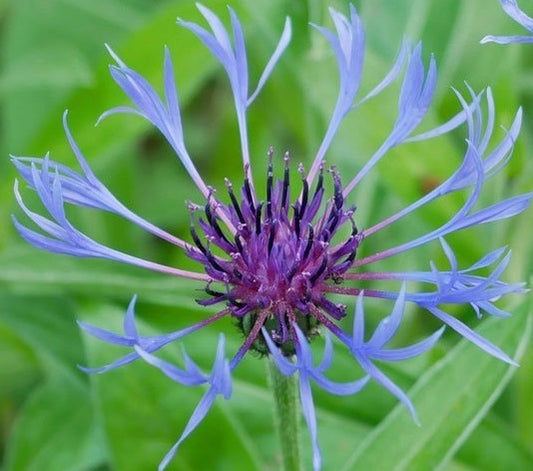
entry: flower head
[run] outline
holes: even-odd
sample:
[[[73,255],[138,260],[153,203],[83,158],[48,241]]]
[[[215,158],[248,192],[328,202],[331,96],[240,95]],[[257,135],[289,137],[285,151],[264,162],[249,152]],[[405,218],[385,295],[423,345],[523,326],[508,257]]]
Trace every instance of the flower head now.
[[[516,0],[500,0],[501,5],[506,14],[526,29],[527,29],[530,35],[524,36],[517,35],[511,36],[498,36],[488,35],[481,39],[480,43],[494,42],[499,44],[520,43],[529,43],[533,42],[533,19],[526,14],[520,9]]]
[[[447,325],[496,358],[513,363],[506,353],[445,311],[447,305],[470,305],[475,313],[504,317],[509,315],[493,303],[504,294],[523,292],[523,285],[504,282],[500,278],[509,261],[505,248],[494,250],[468,268],[461,268],[445,238],[456,231],[514,216],[527,208],[533,194],[516,196],[484,208],[477,205],[485,181],[506,166],[520,129],[522,111],[518,110],[511,126],[493,150],[487,150],[493,133],[495,108],[490,88],[478,95],[468,88],[468,100],[457,94],[462,110],[449,121],[432,130],[414,135],[431,104],[438,74],[433,56],[425,67],[420,44],[403,43],[391,71],[363,99],[356,100],[362,74],[365,40],[363,27],[354,7],[350,6],[348,17],[333,9],[329,10],[336,32],[313,24],[328,42],[336,59],[340,78],[339,91],[331,120],[307,174],[304,165],[295,166],[287,151],[281,159],[272,148],[268,150],[266,189],[258,189],[254,184],[247,129],[246,114],[290,41],[291,22],[287,19],[279,41],[254,90],[250,95],[246,50],[242,28],[236,14],[229,8],[233,41],[219,18],[201,4],[198,8],[212,30],[180,19],[178,23],[196,35],[220,62],[227,73],[234,98],[241,144],[244,181],[237,190],[227,178],[223,197],[203,180],[187,150],[169,49],[164,50],[164,100],[159,97],[150,84],[108,48],[117,65],[109,67],[113,78],[135,105],[106,111],[100,119],[121,111],[137,114],[153,123],[166,138],[205,199],[201,204],[189,203],[191,238],[187,242],[149,223],[122,204],[94,175],[68,128],[65,112],[63,127],[82,170],[81,174],[49,158],[13,157],[13,161],[23,179],[37,193],[50,217],[39,215],[26,207],[16,183],[14,191],[21,209],[42,231],[30,229],[14,218],[16,229],[29,243],[49,251],[77,256],[106,258],[202,282],[207,296],[197,301],[204,306],[223,305],[217,313],[188,328],[160,336],[140,336],[135,324],[133,298],[124,320],[124,335],[81,323],[82,328],[99,339],[128,349],[127,354],[109,365],[85,371],[101,373],[142,358],[182,386],[208,384],[208,389],[177,442],[159,467],[163,470],[183,441],[203,419],[218,396],[231,397],[231,375],[247,352],[254,351],[270,356],[283,375],[298,375],[301,404],[314,450],[314,469],[322,465],[310,382],[334,395],[356,394],[370,380],[376,381],[402,401],[417,421],[415,408],[406,394],[376,365],[374,361],[399,361],[423,354],[436,343]],[[462,163],[449,178],[418,200],[368,228],[359,229],[353,192],[360,182],[393,147],[445,134],[463,123],[468,133]],[[356,174],[342,177],[325,155],[345,115],[382,91],[400,76],[404,69],[395,122],[385,140]],[[158,264],[105,246],[76,229],[65,215],[65,204],[113,212],[181,249],[198,264],[198,272]],[[233,317],[246,340],[230,358],[226,358],[224,339],[221,335],[212,372],[206,375],[183,351],[184,369],[153,356],[159,349],[225,317]],[[457,191],[467,191],[465,202],[446,223],[397,246],[392,233],[390,246],[372,255],[358,258],[359,248],[376,233],[388,229],[413,211]],[[371,270],[372,264],[438,240],[451,268],[441,271],[431,262],[427,271],[380,272]],[[407,347],[392,348],[387,346],[401,325],[405,303],[415,304],[444,324],[431,336]],[[333,361],[333,341],[347,349],[365,374],[343,384],[328,379],[326,373]],[[381,321],[370,338],[366,339],[364,299],[370,297],[393,303],[391,314]],[[317,367],[309,343],[325,332],[324,358]],[[352,334],[345,333],[339,322],[353,311],[346,304],[355,305]],[[384,290],[376,286],[381,282],[397,281],[397,289]],[[409,290],[410,281],[428,288],[422,291]],[[332,295],[345,296],[347,304],[332,301]],[[477,271],[495,265],[487,277]],[[296,181],[300,196],[290,198]],[[482,103],[486,101],[487,117]]]

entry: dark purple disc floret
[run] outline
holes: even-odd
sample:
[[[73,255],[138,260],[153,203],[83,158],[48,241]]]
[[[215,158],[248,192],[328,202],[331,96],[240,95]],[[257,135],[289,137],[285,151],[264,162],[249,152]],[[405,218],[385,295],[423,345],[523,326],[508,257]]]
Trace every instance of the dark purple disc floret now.
[[[285,153],[283,178],[275,180],[274,175],[271,148],[269,155],[265,200],[260,201],[247,176],[242,184],[240,203],[230,182],[225,180],[231,204],[224,204],[210,194],[204,210],[205,218],[199,218],[197,226],[193,223],[191,230],[192,237],[198,250],[189,250],[189,256],[204,265],[206,272],[214,282],[219,282],[222,289],[215,290],[210,282],[205,289],[212,299],[198,301],[204,305],[227,302],[231,315],[237,318],[239,327],[246,336],[254,335],[252,349],[266,354],[269,350],[259,330],[265,325],[276,345],[287,355],[294,355],[295,324],[309,338],[317,334],[317,328],[326,315],[337,320],[345,316],[346,305],[332,303],[324,294],[324,285],[341,282],[342,276],[352,265],[361,239],[353,219],[355,207],[346,208],[340,178],[334,168],[330,169],[333,185],[333,195],[329,200],[325,198],[324,169],[322,164],[314,191],[311,195],[302,164],[299,168],[302,184],[301,193],[294,204],[290,204],[290,178],[289,155]],[[201,228],[207,242],[203,242],[195,227]],[[229,228],[221,219],[220,214],[226,215]]]

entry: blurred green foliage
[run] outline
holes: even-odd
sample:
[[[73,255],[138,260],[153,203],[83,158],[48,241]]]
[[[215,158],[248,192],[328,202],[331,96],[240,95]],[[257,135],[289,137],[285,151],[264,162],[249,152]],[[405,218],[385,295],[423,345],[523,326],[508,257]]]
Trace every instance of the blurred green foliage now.
[[[43,253],[19,241],[8,216],[17,212],[12,194],[14,173],[7,154],[40,156],[49,150],[56,161],[76,165],[61,128],[61,113],[68,107],[70,127],[95,171],[123,202],[156,224],[186,238],[189,222],[185,201],[201,199],[167,144],[147,123],[134,116],[111,117],[96,128],[93,123],[102,111],[127,101],[109,77],[104,42],[111,44],[126,62],[156,84],[162,84],[163,45],[168,45],[173,55],[190,152],[206,182],[221,189],[224,177],[241,180],[238,137],[228,83],[220,68],[192,34],[175,26],[176,16],[201,21],[193,2],[162,0],[0,0],[0,53],[0,470],[5,471],[129,471],[153,469],[179,435],[202,392],[178,387],[156,370],[140,362],[102,376],[86,377],[75,365],[101,365],[121,353],[81,334],[74,322],[79,318],[103,327],[118,329],[129,298],[139,293],[138,313],[145,333],[176,330],[207,315],[194,301],[196,285],[108,262],[76,259]],[[505,299],[513,319],[481,321],[483,332],[510,354],[521,358],[521,369],[509,368],[448,333],[438,347],[421,359],[386,368],[400,386],[410,388],[423,425],[419,429],[390,394],[373,384],[355,398],[333,398],[316,391],[324,470],[344,469],[488,471],[533,469],[533,350],[526,346],[530,333],[527,299]],[[487,184],[484,203],[531,189],[533,182],[533,57],[529,45],[479,45],[484,34],[512,34],[520,28],[504,15],[497,0],[355,0],[366,27],[368,45],[362,92],[371,88],[389,69],[404,35],[423,41],[425,58],[433,51],[439,67],[439,83],[433,109],[423,127],[443,122],[460,109],[451,86],[466,94],[465,80],[477,90],[490,85],[495,93],[498,125],[509,126],[519,104],[525,107],[523,131],[508,168]],[[308,22],[327,23],[327,5],[345,10],[348,2],[315,0],[237,0],[231,3],[245,24],[252,76],[256,77],[274,47],[286,14],[293,18],[293,43],[250,112],[251,151],[259,183],[268,145],[290,150],[294,160],[309,163],[320,141],[334,103],[337,80],[333,57]],[[247,357],[236,373],[234,397],[227,404],[221,400],[173,461],[170,470],[277,470],[280,459],[271,417],[271,401],[260,359]],[[409,203],[456,168],[465,150],[464,131],[453,135],[396,149],[376,169],[356,194],[359,226],[368,226]],[[386,136],[395,118],[398,86],[392,88],[348,117],[327,157],[345,175],[353,175]],[[508,244],[515,252],[507,276],[512,282],[529,278],[533,262],[529,233],[533,220],[531,211],[513,220],[460,233],[449,240],[465,265],[491,249]],[[97,240],[145,258],[179,266],[191,265],[183,254],[118,219],[88,209],[72,214],[78,227],[91,233]],[[430,228],[453,213],[460,199],[451,197],[395,226],[394,244]],[[437,243],[383,265],[384,269],[427,269],[430,259],[442,266],[445,262]],[[184,341],[191,356],[208,368],[214,355],[218,328],[209,328]],[[404,340],[430,332],[437,323],[412,308],[403,335]],[[339,349],[333,374],[346,379],[359,375],[347,355]],[[374,236],[362,254],[390,246],[391,232]],[[241,338],[230,323],[219,327],[228,333],[229,349],[237,349]],[[203,2],[224,16],[227,0]],[[479,323],[468,310],[455,313],[475,326]],[[170,347],[167,358],[174,358],[180,349]],[[376,309],[374,323],[387,314]],[[310,459],[308,436],[302,436]]]

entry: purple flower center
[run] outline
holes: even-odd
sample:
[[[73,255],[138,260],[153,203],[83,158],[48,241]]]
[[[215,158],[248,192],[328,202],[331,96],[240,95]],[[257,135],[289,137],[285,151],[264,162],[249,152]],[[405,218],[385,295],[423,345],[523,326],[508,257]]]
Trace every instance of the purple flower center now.
[[[299,167],[302,185],[301,195],[290,205],[289,155],[285,154],[284,178],[275,180],[272,162],[273,151],[270,149],[265,200],[259,200],[248,176],[244,180],[239,201],[230,182],[226,180],[230,203],[225,205],[211,194],[204,209],[205,219],[201,216],[191,228],[192,237],[198,250],[189,250],[189,256],[203,264],[206,272],[223,289],[213,290],[210,282],[205,290],[212,298],[198,301],[202,306],[226,302],[244,334],[257,336],[251,348],[264,353],[269,351],[259,330],[264,325],[278,346],[288,355],[294,354],[295,324],[309,338],[316,334],[318,325],[326,318],[340,319],[345,316],[345,306],[333,303],[324,296],[327,284],[342,282],[342,275],[352,266],[360,240],[353,218],[355,207],[346,208],[339,174],[332,167],[333,195],[329,200],[324,197],[324,167],[321,167],[315,188],[311,196],[303,168]],[[204,245],[195,227],[201,228],[207,241]]]

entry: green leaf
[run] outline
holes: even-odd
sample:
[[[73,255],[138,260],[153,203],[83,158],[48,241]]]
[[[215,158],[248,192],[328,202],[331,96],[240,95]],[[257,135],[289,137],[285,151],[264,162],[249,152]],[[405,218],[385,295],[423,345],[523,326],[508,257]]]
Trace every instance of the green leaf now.
[[[79,341],[79,331],[77,327],[72,303],[52,297],[37,296],[7,296],[3,292],[0,296],[0,323],[6,326],[32,349],[41,366],[45,372],[55,372],[57,368],[65,368],[70,369],[84,358]]]
[[[476,429],[470,438],[466,441],[458,452],[456,459],[462,463],[466,464],[477,470],[488,471],[499,471],[503,469],[522,470],[526,470],[533,469],[533,453],[526,448],[525,444],[520,443],[516,436],[515,431],[506,423],[494,415],[489,414]]]
[[[530,445],[533,444],[533,407],[531,407],[531,399],[533,396],[533,342],[530,342],[527,350],[521,362],[521,367],[517,373],[515,378],[514,385],[515,386],[513,400],[513,417],[515,424],[514,430],[520,437],[523,443],[528,444],[530,452],[533,452],[533,447]],[[528,268],[530,272],[533,271],[530,264],[522,264]],[[533,277],[530,277],[528,286],[533,286]],[[533,215],[533,211],[528,212]],[[532,226],[523,226],[527,228]]]
[[[422,427],[417,427],[403,406],[398,405],[374,431],[370,434],[344,466],[343,470],[368,469],[407,470],[411,471],[435,469],[446,464],[488,411],[514,373],[515,367],[497,361],[466,340],[462,340],[455,348],[421,378],[409,394],[419,414]],[[479,330],[480,334],[488,338],[506,350],[514,352],[513,358],[519,359],[525,348],[531,332],[531,323],[528,314],[529,305],[525,304],[509,319],[487,319]]]
[[[18,58],[0,78],[0,93],[11,93],[19,91],[27,91],[27,89],[36,89],[41,90],[47,86],[60,88],[79,85],[86,86],[90,84],[92,78],[89,65],[77,49],[69,45],[56,44],[49,47],[43,51],[32,50],[24,56]],[[32,64],[32,74],[28,69],[28,63]]]
[[[51,379],[40,388],[35,390],[25,405],[18,418],[8,444],[5,471],[79,471],[92,470],[105,462],[105,451],[99,427],[96,421],[87,386],[71,375],[63,375]]]
[[[104,297],[129,301],[133,295],[137,293],[141,301],[155,303],[160,305],[183,306],[193,309],[200,309],[194,302],[194,298],[203,294],[199,290],[203,289],[204,284],[162,275],[154,274],[138,269],[105,260],[89,260],[46,253],[29,246],[20,246],[0,254],[0,286],[9,292],[25,294],[49,294],[66,293],[96,297]]]
[[[5,29],[3,61],[4,65],[0,81],[0,91],[4,106],[2,110],[4,140],[1,150],[11,152],[23,152],[28,150],[28,143],[51,116],[58,116],[57,109],[76,87],[90,85],[94,77],[90,67],[104,55],[103,42],[120,41],[154,15],[154,8],[141,1],[107,0],[97,0],[89,2],[82,0],[49,0],[45,2],[22,0],[11,3]]]
[[[0,319],[0,404],[5,400],[12,405],[23,394],[40,379],[41,373],[36,353],[18,336],[14,330],[10,328]],[[2,412],[0,405],[0,421]]]

